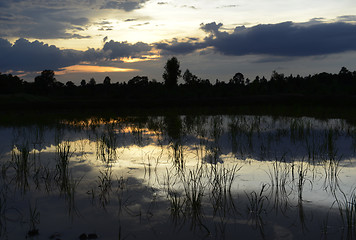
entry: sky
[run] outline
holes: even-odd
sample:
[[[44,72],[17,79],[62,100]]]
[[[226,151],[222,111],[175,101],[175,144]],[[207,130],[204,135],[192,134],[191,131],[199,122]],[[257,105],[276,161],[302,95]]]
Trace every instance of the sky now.
[[[98,84],[108,75],[113,83],[127,81],[136,76],[146,76],[161,82],[166,61],[174,56],[179,59],[182,72],[188,69],[197,76],[205,79],[227,81],[239,71],[252,80],[257,76],[269,78],[274,70],[280,73],[305,76],[322,72],[337,73],[344,66],[352,71],[356,70],[356,0],[188,0],[24,0],[0,0],[0,72],[19,76],[27,81],[31,81],[45,69],[53,69],[59,82],[73,81],[76,85],[83,79],[88,80],[93,76]]]

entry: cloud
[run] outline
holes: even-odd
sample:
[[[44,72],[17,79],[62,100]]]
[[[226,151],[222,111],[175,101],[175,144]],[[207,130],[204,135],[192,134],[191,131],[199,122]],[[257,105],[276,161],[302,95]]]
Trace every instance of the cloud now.
[[[338,22],[339,21],[348,22],[356,22],[356,15],[344,15],[346,16],[341,16],[337,17]]]
[[[79,33],[80,32],[85,30],[86,26],[88,26],[90,22],[86,16],[84,10],[65,8],[56,8],[45,5],[38,6],[34,5],[25,5],[20,2],[19,7],[11,6],[4,11],[8,12],[0,19],[0,27],[2,30],[2,36],[44,39],[50,39],[89,38],[89,36],[85,36]]]
[[[184,5],[180,7],[185,8],[197,9],[195,6],[191,5]]]
[[[356,50],[356,25],[341,22],[331,23],[317,23],[310,25],[299,25],[292,22],[285,22],[276,24],[262,24],[250,28],[242,27],[236,27],[233,33],[220,32],[219,29],[214,30],[214,35],[205,39],[207,45],[214,47],[216,51],[228,55],[264,54],[278,56],[308,56],[337,53],[352,50]],[[206,29],[206,25],[201,27]]]
[[[105,43],[103,50],[110,53],[108,55],[110,59],[113,59],[125,57],[137,57],[142,54],[149,52],[152,48],[150,45],[142,42],[138,42],[134,44],[131,44],[127,42],[116,42],[112,40],[110,41]]]
[[[137,21],[137,19],[130,18],[132,19],[125,19],[124,22],[128,22]]]
[[[156,48],[160,50],[162,55],[177,54],[188,54],[193,52],[199,49],[202,49],[206,47],[206,44],[203,42],[198,42],[193,38],[189,39],[187,40],[189,41],[184,42],[180,42],[176,39],[170,42],[168,42],[156,43]]]
[[[95,63],[100,61],[110,63],[112,60],[121,61],[116,59],[127,57],[140,57],[140,54],[148,53],[152,47],[146,43],[140,42],[133,44],[125,42],[116,42],[112,40],[105,43],[103,49],[95,49],[91,48],[85,51],[80,51],[68,49],[63,50],[53,45],[49,45],[42,42],[36,41],[30,42],[29,40],[22,38],[18,39],[13,45],[8,40],[0,38],[0,71],[5,72],[10,70],[15,71],[28,71],[26,72],[40,71],[44,69],[48,69],[57,70],[66,67],[79,64],[83,62]]]
[[[136,0],[138,1],[130,0],[123,0],[119,1],[109,1],[102,5],[101,9],[121,9],[127,12],[133,11],[133,10],[142,8],[143,4],[149,0]]]
[[[37,41],[31,42],[25,39],[21,38],[16,41],[13,45],[4,39],[0,39],[0,70],[2,71],[13,70],[18,71],[16,70],[30,71],[48,69],[55,69],[66,66],[74,64],[80,61],[81,56],[80,52],[72,50],[62,50],[52,45],[50,46],[41,42]]]
[[[201,29],[206,32],[209,33],[216,34],[214,35],[219,35],[219,30],[223,25],[222,23],[216,24],[216,22],[210,22],[212,23],[205,24],[201,24],[200,29]]]
[[[249,55],[262,55],[291,57],[304,56],[313,56],[330,54],[356,50],[356,25],[349,23],[341,22],[327,23],[313,20],[315,21],[304,23],[300,23],[286,22],[274,24],[262,24],[251,27],[240,26],[235,28],[232,32],[222,31],[223,24],[214,22],[206,24],[201,24],[200,28],[209,35],[203,40],[199,42],[188,40],[174,41],[156,44],[156,47],[165,53],[176,54],[184,54],[189,53],[209,47],[213,48],[217,52],[226,55],[236,56]],[[344,16],[343,19],[353,19],[353,17],[348,16]]]
[[[235,8],[239,6],[240,5],[236,5],[233,4],[229,5],[224,5],[220,7],[216,7],[219,9],[220,8]]]

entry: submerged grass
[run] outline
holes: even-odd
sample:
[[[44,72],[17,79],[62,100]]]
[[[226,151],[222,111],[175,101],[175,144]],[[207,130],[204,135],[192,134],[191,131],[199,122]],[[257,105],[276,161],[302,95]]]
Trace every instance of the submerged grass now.
[[[342,199],[336,199],[337,205],[338,203],[339,212],[342,222],[345,230],[346,228],[347,239],[352,239],[356,238],[356,193],[354,188],[348,197],[344,192],[341,191],[342,195]]]
[[[26,192],[26,191],[29,186],[29,184],[28,179],[31,165],[29,161],[30,151],[28,143],[21,145],[18,147],[14,147],[12,150],[12,165],[15,170],[16,176],[15,175],[15,180],[19,188],[24,192]]]
[[[117,140],[118,142],[117,136],[115,130],[115,125],[110,125],[106,127],[105,132],[104,132],[99,136],[97,136],[96,146],[97,148],[97,158],[101,160],[103,162],[107,164],[114,162],[117,160]]]
[[[40,213],[37,207],[37,201],[33,207],[31,203],[29,205],[29,230],[27,233],[27,237],[33,237],[39,235],[39,230],[37,227],[37,226],[40,222]]]
[[[214,216],[219,210],[219,214],[225,215],[229,213],[235,213],[237,212],[231,190],[237,173],[242,167],[238,167],[238,165],[234,165],[230,168],[226,167],[221,164],[211,164],[210,168],[211,168],[209,175],[208,180],[210,184],[210,199],[211,199],[214,211]]]
[[[55,178],[61,192],[66,192],[69,187],[70,183],[69,161],[69,159],[72,154],[71,149],[71,145],[69,141],[64,141],[60,143],[59,143],[56,148],[57,153],[56,174]]]

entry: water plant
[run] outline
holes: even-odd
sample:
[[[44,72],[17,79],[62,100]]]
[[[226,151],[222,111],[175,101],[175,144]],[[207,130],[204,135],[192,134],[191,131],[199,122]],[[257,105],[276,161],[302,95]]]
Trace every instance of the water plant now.
[[[105,131],[98,136],[97,137],[96,145],[97,151],[97,158],[104,162],[104,163],[108,164],[117,160],[117,149],[116,149],[118,139],[117,138],[116,129],[114,124],[107,124],[109,125],[105,125]]]
[[[12,165],[15,170],[16,176],[15,175],[15,180],[19,188],[20,187],[24,193],[29,186],[28,179],[28,177],[31,165],[29,162],[29,158],[30,152],[29,147],[27,143],[24,144],[18,147],[14,147],[12,150]]]
[[[56,174],[55,178],[58,185],[61,191],[65,191],[68,187],[70,174],[69,171],[69,159],[72,154],[73,153],[69,150],[71,149],[71,145],[69,141],[64,141],[60,143],[59,143],[56,148],[57,153]]]
[[[170,204],[170,212],[172,217],[176,219],[178,217],[182,214],[184,214],[184,208],[186,199],[184,198],[176,191],[171,190],[171,191],[168,192],[168,197]]]
[[[179,142],[174,142],[169,145],[171,146],[173,153],[173,157],[172,155],[174,165],[179,169],[183,170],[185,165],[184,157],[185,155],[185,147]]]
[[[269,201],[268,197],[264,195],[264,192],[267,185],[263,184],[259,193],[259,194],[254,191],[253,191],[249,193],[245,193],[247,197],[248,201],[247,208],[248,216],[251,222],[255,228],[259,229],[261,235],[263,239],[265,238],[264,225],[263,215],[267,213],[267,209],[269,202],[267,201]]]
[[[356,236],[356,196],[355,189],[353,189],[349,195],[348,197],[343,191],[341,191],[342,197],[342,199],[336,198],[336,201],[338,205],[340,215],[344,229],[346,229],[347,237],[347,239],[354,239]]]
[[[210,176],[208,177],[210,185],[209,193],[211,191],[210,197],[215,215],[219,210],[220,214],[226,215],[228,213],[235,213],[237,212],[232,195],[231,189],[237,173],[243,166],[238,167],[237,163],[230,168],[226,167],[222,164],[212,164],[210,168]]]
[[[277,211],[280,209],[283,213],[288,209],[289,205],[288,200],[289,202],[289,196],[291,192],[287,190],[286,186],[287,187],[291,181],[290,176],[293,178],[294,173],[293,168],[294,170],[294,163],[287,163],[285,160],[285,154],[279,159],[275,158],[275,160],[272,164],[272,170],[269,166],[269,170],[268,174],[270,179],[270,187],[271,185],[270,195],[273,200],[273,205],[275,210]]]
[[[186,200],[186,205],[188,209],[189,209],[191,213],[196,214],[200,213],[201,209],[201,207],[202,199],[204,195],[205,185],[202,180],[203,174],[203,170],[202,166],[197,165],[195,169],[191,170],[190,168],[187,173],[183,174],[181,174],[181,179],[183,184]]]
[[[110,194],[112,191],[112,168],[110,165],[103,170],[99,170],[100,174],[98,177],[97,184],[98,184],[99,194],[98,193],[99,200],[103,208],[104,207],[109,203],[110,198]]]
[[[245,193],[247,197],[248,201],[248,202],[247,208],[249,215],[256,216],[260,216],[264,213],[266,213],[266,211],[268,203],[268,198],[263,194],[267,185],[265,184],[263,184],[259,193],[257,193],[254,191],[253,191],[249,193]]]
[[[37,227],[37,226],[40,222],[40,213],[38,210],[37,205],[37,201],[33,207],[31,203],[29,205],[29,231],[27,232],[27,236],[29,237],[33,237],[37,235],[39,235],[39,230]]]
[[[340,190],[339,179],[339,174],[341,170],[340,165],[340,160],[341,158],[337,159],[329,159],[322,162],[322,163],[324,170],[324,187],[327,191],[329,189],[331,193],[335,194],[335,193],[339,188]]]

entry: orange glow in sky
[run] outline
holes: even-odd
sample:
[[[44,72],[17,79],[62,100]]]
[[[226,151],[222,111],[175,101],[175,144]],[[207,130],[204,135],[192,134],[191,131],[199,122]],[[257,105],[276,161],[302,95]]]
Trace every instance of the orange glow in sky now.
[[[140,71],[137,69],[123,68],[111,67],[105,66],[85,65],[72,65],[74,66],[70,66],[62,68],[61,67],[59,71],[56,71],[56,75],[62,75],[70,73],[88,73],[97,72],[101,73],[108,72],[129,72]]]

